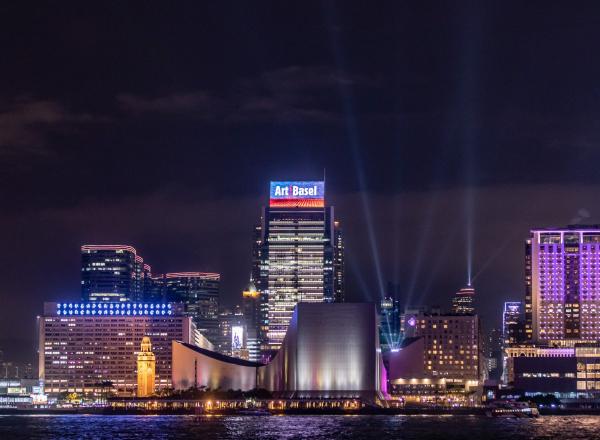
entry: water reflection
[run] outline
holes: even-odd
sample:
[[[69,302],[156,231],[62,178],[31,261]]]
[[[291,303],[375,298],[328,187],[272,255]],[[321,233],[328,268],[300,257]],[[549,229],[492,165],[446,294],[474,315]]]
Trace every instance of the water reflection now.
[[[547,416],[536,419],[491,419],[473,416],[323,416],[258,416],[30,416],[0,416],[0,439],[168,439],[313,439],[371,439],[375,440],[394,439],[494,439],[587,439],[600,437],[600,417],[586,416]]]

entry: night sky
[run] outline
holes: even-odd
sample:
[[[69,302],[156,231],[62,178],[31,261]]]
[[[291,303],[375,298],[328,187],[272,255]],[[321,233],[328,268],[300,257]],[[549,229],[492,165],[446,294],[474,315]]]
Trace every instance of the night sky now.
[[[224,305],[235,305],[249,277],[253,225],[267,199],[269,180],[321,179],[326,168],[326,197],[344,226],[347,246],[347,298],[358,301],[379,299],[389,280],[399,285],[402,302],[448,306],[452,294],[465,284],[471,269],[485,326],[499,325],[502,302],[523,299],[523,242],[531,227],[600,222],[600,5],[596,2],[356,2],[125,2],[3,2],[0,9],[0,343],[7,359],[34,359],[35,316],[41,312],[43,301],[80,298],[80,244],[132,244],[155,271],[220,271]]]

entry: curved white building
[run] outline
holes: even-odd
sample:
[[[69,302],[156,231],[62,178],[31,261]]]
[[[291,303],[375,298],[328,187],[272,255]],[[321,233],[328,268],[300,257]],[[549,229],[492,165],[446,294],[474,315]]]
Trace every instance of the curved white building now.
[[[281,348],[269,364],[263,365],[225,356],[176,341],[173,342],[172,382],[175,389],[186,389],[192,386],[206,386],[210,388],[249,390],[255,388],[264,388],[281,397],[298,398],[360,398],[371,400],[385,392],[385,374],[379,348],[375,304],[363,303],[298,303]]]

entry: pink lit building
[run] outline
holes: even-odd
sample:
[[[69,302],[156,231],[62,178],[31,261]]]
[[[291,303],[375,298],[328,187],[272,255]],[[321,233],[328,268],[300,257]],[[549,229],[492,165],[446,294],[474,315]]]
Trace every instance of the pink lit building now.
[[[531,236],[526,243],[526,331],[531,335],[529,339],[533,342],[572,345],[578,342],[588,342],[600,340],[600,226],[581,226],[577,225],[559,229],[536,229],[531,231]]]

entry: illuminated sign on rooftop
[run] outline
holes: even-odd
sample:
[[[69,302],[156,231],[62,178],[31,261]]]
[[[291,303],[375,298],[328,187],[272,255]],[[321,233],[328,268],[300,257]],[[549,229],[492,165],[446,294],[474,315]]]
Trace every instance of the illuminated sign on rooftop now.
[[[324,181],[282,181],[280,182],[271,182],[270,187],[270,207],[299,208],[319,208],[324,207]]]

